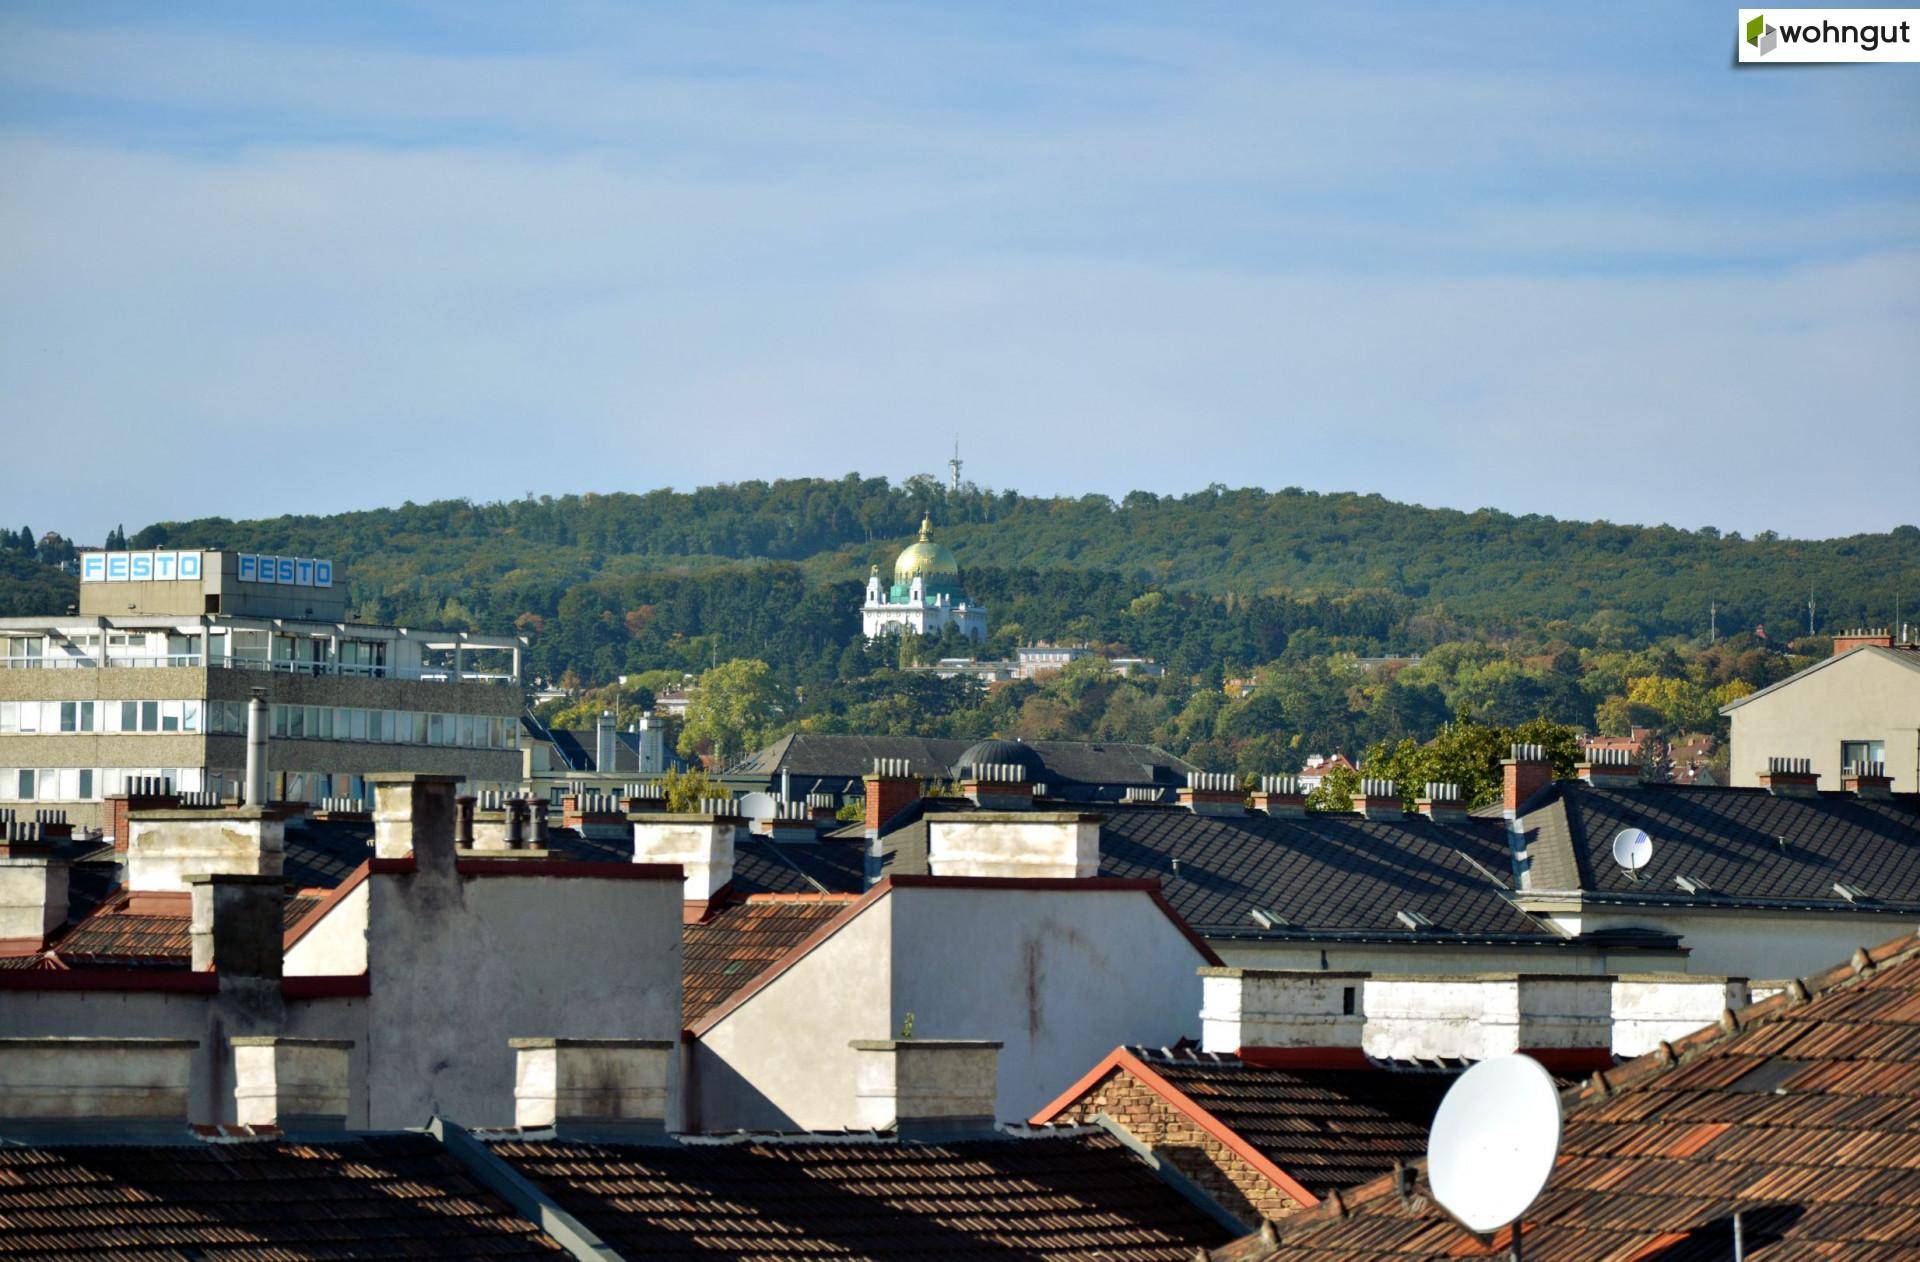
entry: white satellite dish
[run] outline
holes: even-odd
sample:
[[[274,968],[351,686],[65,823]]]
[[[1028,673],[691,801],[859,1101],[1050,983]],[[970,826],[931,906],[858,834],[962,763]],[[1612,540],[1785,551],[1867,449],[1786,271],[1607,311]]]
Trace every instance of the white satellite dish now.
[[[1627,828],[1619,831],[1612,839],[1611,850],[1615,862],[1631,877],[1650,862],[1653,852],[1652,838],[1645,831],[1638,828]]]
[[[1560,1140],[1562,1122],[1558,1088],[1543,1067],[1529,1056],[1515,1054],[1492,1058],[1470,1067],[1447,1091],[1431,1127],[1428,1146],[1428,1179],[1437,1201],[1470,1230],[1486,1234],[1517,1220],[1541,1193],[1553,1169]]]
[[[739,809],[744,817],[755,822],[765,822],[772,819],[777,812],[778,802],[771,794],[764,792],[754,792],[744,795],[740,800]]]

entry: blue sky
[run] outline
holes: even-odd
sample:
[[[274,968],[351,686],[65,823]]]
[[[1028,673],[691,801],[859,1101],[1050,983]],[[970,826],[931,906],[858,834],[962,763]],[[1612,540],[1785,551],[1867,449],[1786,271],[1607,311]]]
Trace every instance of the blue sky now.
[[[16,464],[0,517],[94,541],[115,521],[329,511],[451,496],[480,499],[816,474],[938,472],[958,432],[970,478],[1033,492],[1189,491],[1213,482],[1372,492],[1432,504],[1827,537],[1920,520],[1920,65],[1734,70],[1732,5],[994,4],[477,4],[0,4],[0,431]]]

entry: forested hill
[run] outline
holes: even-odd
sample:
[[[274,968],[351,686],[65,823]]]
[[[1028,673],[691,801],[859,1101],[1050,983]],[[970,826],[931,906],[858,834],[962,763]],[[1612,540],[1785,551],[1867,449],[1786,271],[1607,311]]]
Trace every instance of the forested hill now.
[[[870,563],[886,564],[925,514],[969,570],[1100,570],[1140,588],[1242,595],[1344,596],[1359,590],[1388,595],[1477,626],[1587,619],[1616,610],[1650,636],[1703,631],[1708,600],[1719,601],[1723,629],[1773,625],[1778,633],[1805,626],[1809,590],[1817,602],[1821,627],[1891,620],[1902,569],[1919,578],[1920,528],[1818,541],[1758,537],[1418,507],[1370,495],[1215,489],[1184,496],[1045,498],[966,487],[954,494],[924,475],[901,485],[850,475],[841,479],[742,483],[683,492],[566,496],[481,505],[450,501],[355,513],[236,522],[218,518],[153,525],[133,536],[133,546],[212,546],[328,556],[347,562],[357,598],[411,613],[496,583],[553,593],[573,583],[761,560],[800,562],[814,582],[860,578]],[[467,607],[485,603],[490,622],[511,611],[467,595]]]

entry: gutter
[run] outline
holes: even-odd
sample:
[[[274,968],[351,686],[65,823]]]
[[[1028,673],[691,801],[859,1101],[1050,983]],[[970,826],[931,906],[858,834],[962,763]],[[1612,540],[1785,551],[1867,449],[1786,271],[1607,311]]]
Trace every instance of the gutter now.
[[[539,1188],[460,1126],[436,1115],[426,1128],[475,1180],[507,1202],[518,1213],[541,1228],[572,1257],[587,1262],[625,1262],[624,1257]]]

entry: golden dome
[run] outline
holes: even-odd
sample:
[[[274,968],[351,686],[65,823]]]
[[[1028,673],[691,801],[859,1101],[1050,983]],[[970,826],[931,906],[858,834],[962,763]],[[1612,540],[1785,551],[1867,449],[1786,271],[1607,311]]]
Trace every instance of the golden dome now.
[[[931,591],[939,580],[950,582],[958,578],[959,570],[954,554],[946,547],[931,540],[930,520],[923,518],[917,541],[901,551],[894,565],[894,583],[903,587],[911,584],[915,577],[927,579],[926,585]]]

